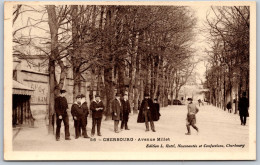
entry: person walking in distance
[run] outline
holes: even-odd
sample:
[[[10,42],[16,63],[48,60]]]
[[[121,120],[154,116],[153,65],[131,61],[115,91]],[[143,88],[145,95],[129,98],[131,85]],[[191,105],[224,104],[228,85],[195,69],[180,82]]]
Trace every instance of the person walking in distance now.
[[[187,106],[188,111],[186,121],[187,133],[184,134],[187,135],[191,135],[190,126],[191,125],[198,133],[199,131],[200,130],[196,127],[195,123],[196,125],[196,114],[197,114],[199,110],[196,106],[192,101],[192,98],[188,98],[189,104]]]
[[[85,95],[82,94],[81,97],[81,106],[83,110],[84,115],[85,125],[84,127],[86,128],[87,126],[87,122],[88,124],[87,120],[87,116],[88,118],[89,112],[88,105],[87,104]],[[86,138],[90,138],[89,137],[87,134],[87,128],[86,130]]]
[[[154,117],[153,117],[155,110],[154,105],[152,100],[149,98],[149,94],[146,93],[144,96],[145,97],[141,104],[139,112],[137,121],[138,123],[142,123],[145,122],[146,130],[144,131],[149,131],[149,126],[148,121],[150,122],[151,128],[153,132],[157,132],[155,130],[154,121],[153,123]]]
[[[246,97],[246,92],[243,92],[242,96],[243,97],[239,99],[238,107],[241,123],[241,125],[246,125],[246,120],[249,115],[248,110],[249,105],[249,101]]]
[[[122,108],[120,99],[120,95],[121,94],[117,93],[114,100],[112,102],[112,120],[114,120],[114,131],[115,133],[119,133],[118,129],[119,121],[121,118],[122,112]]]
[[[125,126],[125,130],[130,130],[128,127],[129,112],[130,113],[131,113],[130,104],[128,99],[128,95],[126,94],[124,94],[122,101],[121,100],[122,106],[123,111],[122,116],[121,129],[122,131]]]
[[[92,112],[92,127],[91,136],[94,136],[95,134],[95,128],[97,124],[97,134],[98,136],[102,136],[100,131],[101,127],[101,123],[104,109],[104,105],[102,101],[101,102],[100,97],[98,93],[96,96],[95,94],[95,99],[90,105],[90,109]]]
[[[69,120],[67,112],[68,106],[67,99],[65,98],[66,94],[66,90],[60,90],[60,94],[55,100],[55,105],[56,119],[56,125],[57,123],[56,132],[56,140],[59,141],[60,139],[60,134],[61,122],[63,121],[65,129],[65,140],[72,140],[70,139],[69,126]]]

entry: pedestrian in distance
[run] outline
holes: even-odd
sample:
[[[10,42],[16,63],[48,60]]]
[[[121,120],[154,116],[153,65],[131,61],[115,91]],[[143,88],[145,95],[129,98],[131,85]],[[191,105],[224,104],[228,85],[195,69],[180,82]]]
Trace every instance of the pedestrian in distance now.
[[[60,134],[61,122],[63,121],[65,129],[65,140],[71,140],[69,130],[69,120],[67,112],[68,108],[68,105],[67,100],[65,96],[66,96],[66,90],[60,90],[60,94],[55,100],[55,105],[56,119],[56,125],[57,123],[56,132],[56,140],[59,141],[60,139]]]
[[[121,118],[122,114],[122,107],[120,99],[120,94],[118,93],[117,92],[115,98],[112,102],[112,120],[114,120],[114,131],[115,133],[119,133],[118,128],[119,122],[122,117]]]
[[[85,138],[89,138],[87,134],[86,127],[86,118],[85,120],[86,113],[85,108],[84,110],[81,104],[81,95],[77,95],[79,96],[76,96],[76,102],[74,102],[71,108],[71,113],[73,117],[75,124],[75,139],[78,139],[80,135],[80,131],[82,128],[82,133],[84,137]]]
[[[232,113],[232,105],[230,101],[229,101],[226,107],[229,113]]]
[[[126,94],[124,94],[122,101],[121,99],[122,109],[122,118],[121,125],[121,129],[122,131],[124,127],[125,129],[126,130],[130,130],[128,126],[128,124],[129,114],[131,113],[130,104],[128,99],[128,95]]]
[[[198,134],[199,130],[196,126],[195,123],[196,125],[196,115],[199,111],[199,110],[196,106],[192,101],[192,98],[188,98],[189,104],[187,106],[188,111],[186,121],[187,133],[184,134],[187,135],[191,135],[190,126],[192,126],[197,132]]]
[[[154,119],[159,118],[154,115],[156,115],[156,111],[154,107],[153,101],[150,98],[149,94],[146,93],[144,96],[144,99],[141,104],[137,120],[138,123],[144,123],[145,121],[146,130],[145,130],[146,132],[149,131],[149,126],[148,122],[150,122],[151,130],[156,133],[154,123]]]
[[[95,100],[92,101],[90,105],[90,109],[92,112],[92,125],[91,136],[93,137],[95,134],[95,129],[97,125],[97,134],[98,136],[102,136],[101,133],[101,123],[103,115],[104,108],[105,108],[103,103],[100,99],[100,95],[98,94],[95,95]]]
[[[241,122],[242,123],[240,124],[245,126],[246,125],[246,121],[247,117],[249,117],[248,109],[249,107],[249,101],[247,97],[246,99],[246,92],[243,92],[242,96],[243,97],[239,99],[238,108]]]

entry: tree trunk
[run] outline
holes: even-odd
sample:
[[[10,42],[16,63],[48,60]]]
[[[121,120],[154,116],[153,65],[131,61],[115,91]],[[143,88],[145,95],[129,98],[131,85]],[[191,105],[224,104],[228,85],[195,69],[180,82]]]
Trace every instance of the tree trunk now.
[[[110,107],[111,101],[112,101],[114,97],[114,93],[115,89],[113,82],[113,69],[111,68],[106,68],[104,71],[104,77],[105,85],[106,101],[106,112],[105,110],[106,119],[104,120],[108,120],[111,119],[111,105]]]
[[[46,7],[48,14],[48,22],[51,35],[51,53],[49,59],[49,83],[50,87],[49,96],[49,120],[48,133],[50,134],[54,134],[54,129],[55,109],[54,111],[55,97],[56,84],[55,73],[55,60],[57,56],[58,52],[58,29],[56,13],[54,5],[48,5]]]
[[[48,132],[49,134],[53,134],[55,133],[54,130],[54,126],[55,120],[54,122],[55,116],[55,111],[54,107],[55,101],[55,86],[56,88],[55,83],[55,62],[53,60],[49,60],[49,113],[48,111],[49,117],[49,121]]]

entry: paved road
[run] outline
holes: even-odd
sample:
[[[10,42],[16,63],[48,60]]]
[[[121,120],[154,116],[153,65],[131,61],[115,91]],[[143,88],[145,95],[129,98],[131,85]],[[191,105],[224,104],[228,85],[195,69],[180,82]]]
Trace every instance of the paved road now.
[[[35,128],[26,128],[20,131],[14,140],[13,145],[14,150],[19,151],[112,151],[159,151],[161,144],[164,148],[164,151],[213,151],[211,150],[226,151],[239,150],[244,151],[248,151],[249,130],[249,126],[240,126],[239,115],[230,114],[222,110],[212,106],[199,106],[200,110],[197,116],[197,125],[201,131],[197,134],[195,130],[191,128],[192,132],[190,136],[185,135],[186,129],[185,122],[187,110],[185,106],[170,106],[161,109],[161,120],[155,123],[156,132],[145,132],[145,124],[136,123],[137,115],[130,115],[129,126],[130,130],[128,131],[124,130],[117,134],[113,132],[113,121],[102,121],[102,137],[95,137],[91,139],[83,139],[85,138],[74,139],[74,130],[72,121],[71,120],[70,130],[72,141],[64,141],[64,133],[61,134],[61,141],[56,142],[53,135],[48,135],[46,126]],[[87,129],[90,134],[91,119],[89,119]],[[121,139],[109,139],[111,138],[123,138]],[[130,138],[127,142],[125,138]],[[228,148],[227,145],[231,145]]]

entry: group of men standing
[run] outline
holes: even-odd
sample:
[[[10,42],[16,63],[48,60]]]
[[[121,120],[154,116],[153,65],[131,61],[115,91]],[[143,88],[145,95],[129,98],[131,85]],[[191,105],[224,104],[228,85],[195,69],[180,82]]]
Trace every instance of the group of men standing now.
[[[71,109],[71,113],[74,121],[75,133],[75,138],[78,139],[82,131],[83,138],[90,138],[87,133],[86,127],[88,122],[87,121],[88,116],[91,110],[92,114],[92,125],[91,136],[94,136],[96,128],[97,126],[97,135],[101,137],[101,125],[104,109],[104,105],[100,98],[100,97],[97,93],[94,100],[91,102],[89,110],[87,104],[85,95],[80,95],[76,96],[76,101],[72,104]],[[121,130],[125,129],[126,130],[130,130],[128,126],[129,115],[131,112],[130,103],[128,99],[128,95],[124,94],[122,100],[119,93],[117,93],[114,100],[111,103],[112,120],[114,120],[114,132],[117,133],[121,132],[118,130],[120,119],[121,121]],[[146,129],[145,131],[149,131],[149,126],[148,122],[150,122],[152,132],[156,132],[155,131],[154,121],[158,121],[160,116],[159,110],[160,108],[159,104],[157,103],[157,99],[155,99],[155,103],[149,98],[149,94],[145,94],[145,97],[140,106],[139,111],[137,122],[140,123],[145,123]],[[65,128],[65,140],[71,140],[69,130],[69,120],[67,112],[68,108],[68,104],[66,98],[65,99],[66,94],[66,90],[60,90],[60,96],[55,99],[55,109],[57,121],[56,119],[57,126],[56,129],[56,140],[59,141],[60,139],[60,134],[61,122],[63,121]]]
[[[74,121],[75,133],[75,139],[78,139],[82,131],[83,138],[90,138],[87,133],[86,127],[88,122],[87,123],[87,118],[89,114],[89,111],[85,95],[81,94],[83,95],[80,95],[76,96],[76,101],[72,104],[71,109],[71,113]],[[56,129],[56,140],[59,141],[60,139],[60,134],[61,122],[63,121],[65,129],[65,140],[71,140],[69,130],[69,120],[67,111],[68,109],[68,104],[66,98],[65,99],[66,94],[66,90],[60,90],[60,96],[58,96],[55,100],[55,109],[57,121],[56,119],[57,126]],[[104,109],[104,105],[102,101],[100,100],[100,96],[96,94],[95,99],[95,100],[91,102],[90,106],[90,110],[92,113],[92,125],[91,136],[94,136],[96,127],[97,125],[97,134],[98,136],[102,136],[100,130],[103,113]]]

